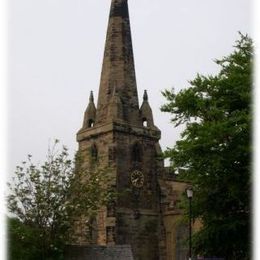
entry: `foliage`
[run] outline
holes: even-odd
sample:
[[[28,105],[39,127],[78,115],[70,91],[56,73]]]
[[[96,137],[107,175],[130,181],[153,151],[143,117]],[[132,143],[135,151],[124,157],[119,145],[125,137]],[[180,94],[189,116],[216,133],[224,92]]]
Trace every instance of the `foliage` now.
[[[8,208],[11,213],[16,216],[17,220],[12,220],[10,230],[11,234],[15,234],[16,242],[22,242],[21,237],[29,238],[35,235],[35,241],[38,241],[36,250],[39,254],[37,259],[58,259],[62,256],[63,246],[71,240],[71,230],[76,221],[79,216],[84,216],[88,218],[94,217],[101,206],[106,204],[114,198],[114,193],[107,186],[111,184],[112,178],[109,169],[92,168],[91,172],[87,167],[83,166],[83,161],[78,154],[74,161],[70,160],[66,146],[62,148],[61,151],[57,150],[57,140],[52,148],[48,150],[47,160],[40,167],[33,164],[31,155],[28,156],[28,160],[17,167],[12,183],[9,183],[10,192],[8,198]],[[35,250],[31,247],[33,255]]]
[[[40,239],[37,235],[37,229],[32,228],[26,225],[21,222],[16,218],[8,218],[8,231],[9,235],[8,240],[8,250],[9,254],[8,258],[10,259],[23,260],[23,259],[32,260],[37,259],[39,255],[41,255],[39,248]]]
[[[209,76],[197,75],[195,79],[190,82],[191,86],[176,93],[167,90],[162,93],[168,101],[161,109],[172,114],[172,123],[176,126],[183,124],[185,128],[181,135],[181,139],[176,144],[173,149],[168,148],[165,154],[171,161],[175,171],[179,173],[179,177],[192,182],[194,190],[193,209],[194,217],[202,220],[203,228],[193,237],[194,250],[198,253],[210,256],[223,256],[227,259],[248,259],[250,254],[250,225],[251,167],[251,123],[252,119],[251,102],[252,74],[253,53],[252,40],[247,36],[240,34],[240,38],[236,43],[234,52],[220,60],[215,61],[221,68],[219,73],[215,76]]]

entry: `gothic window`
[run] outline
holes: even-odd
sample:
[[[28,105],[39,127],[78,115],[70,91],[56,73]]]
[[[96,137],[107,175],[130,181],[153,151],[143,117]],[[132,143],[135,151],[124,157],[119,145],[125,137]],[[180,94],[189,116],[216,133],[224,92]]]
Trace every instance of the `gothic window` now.
[[[115,239],[115,228],[113,226],[110,226],[106,227],[106,239],[107,243],[114,243]]]
[[[142,161],[141,147],[140,146],[137,142],[136,144],[134,144],[132,151],[132,158],[133,162],[137,162],[137,163]]]
[[[114,217],[115,215],[115,202],[112,202],[108,204],[107,207],[107,217]]]
[[[86,237],[89,242],[92,242],[93,234],[93,220],[90,219],[89,221],[86,221],[86,229],[85,227],[86,233]]]
[[[91,150],[91,155],[92,159],[96,161],[98,157],[98,152],[97,147],[94,143],[94,145],[92,145]]]
[[[89,119],[88,122],[88,127],[91,128],[94,126],[94,120],[93,119]]]
[[[108,157],[110,163],[116,160],[116,148],[114,146],[110,146],[112,147],[109,147],[108,151],[108,155],[109,159]]]
[[[146,118],[143,118],[142,122],[143,120],[143,127],[148,127],[148,122]]]

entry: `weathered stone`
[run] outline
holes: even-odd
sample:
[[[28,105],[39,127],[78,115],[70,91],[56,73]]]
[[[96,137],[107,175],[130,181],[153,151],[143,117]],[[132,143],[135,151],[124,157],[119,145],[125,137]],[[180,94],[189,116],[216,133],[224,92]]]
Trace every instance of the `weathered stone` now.
[[[162,133],[154,124],[152,110],[149,104],[147,91],[144,93],[142,106],[139,107],[134,64],[129,16],[127,0],[112,0],[106,40],[102,71],[97,106],[96,110],[92,94],[85,114],[83,127],[77,134],[77,140],[79,144],[79,150],[83,156],[85,165],[92,165],[93,162],[101,167],[111,167],[116,180],[116,188],[120,195],[113,207],[109,205],[101,209],[96,220],[96,232],[84,231],[84,216],[79,228],[75,228],[75,244],[82,245],[93,243],[99,245],[129,245],[127,249],[132,249],[134,260],[156,260],[161,259],[174,260],[185,259],[187,252],[185,241],[187,234],[185,224],[179,224],[182,212],[178,207],[178,202],[182,193],[187,187],[186,183],[175,181],[174,175],[165,170],[163,162],[159,157],[161,153],[159,142]],[[80,248],[74,247],[72,256],[77,258],[66,258],[70,259],[82,259],[83,255],[97,259],[100,252],[112,250],[111,248],[101,247],[91,247]],[[92,234],[91,242],[85,237],[88,233]],[[137,174],[137,180],[132,177],[133,171]],[[115,259],[133,259],[123,256]],[[120,251],[118,247],[114,247],[115,252]]]
[[[69,246],[66,248],[65,255],[65,260],[120,260],[134,260],[131,249],[132,248],[128,245],[118,245],[114,246]]]

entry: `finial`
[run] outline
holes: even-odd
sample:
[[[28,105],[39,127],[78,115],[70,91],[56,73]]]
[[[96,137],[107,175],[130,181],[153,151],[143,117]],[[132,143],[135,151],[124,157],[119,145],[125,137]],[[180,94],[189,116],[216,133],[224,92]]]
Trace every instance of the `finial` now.
[[[93,91],[90,91],[89,102],[94,102]]]
[[[147,90],[144,90],[143,101],[148,101],[148,97]]]

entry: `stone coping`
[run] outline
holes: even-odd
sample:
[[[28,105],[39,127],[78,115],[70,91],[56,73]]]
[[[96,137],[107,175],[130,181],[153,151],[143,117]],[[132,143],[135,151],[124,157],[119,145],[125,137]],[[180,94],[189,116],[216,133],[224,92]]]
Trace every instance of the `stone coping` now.
[[[84,246],[76,245],[68,245],[65,250],[65,260],[118,260],[116,259],[125,260],[134,260],[132,252],[131,247],[130,245],[118,245],[110,246],[88,245]]]

